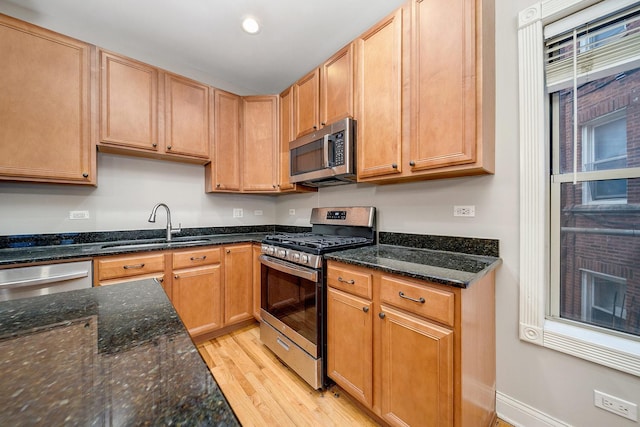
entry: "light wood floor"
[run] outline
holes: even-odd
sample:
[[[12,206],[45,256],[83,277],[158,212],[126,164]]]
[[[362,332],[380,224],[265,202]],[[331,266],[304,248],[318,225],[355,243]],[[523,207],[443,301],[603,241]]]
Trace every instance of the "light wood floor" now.
[[[334,426],[338,427],[355,426],[379,426],[376,422],[362,412],[340,388],[335,386],[325,391],[314,390],[282,363],[259,341],[259,327],[253,325],[201,344],[198,348],[227,399],[243,426]],[[514,427],[503,421],[498,420],[495,427]]]

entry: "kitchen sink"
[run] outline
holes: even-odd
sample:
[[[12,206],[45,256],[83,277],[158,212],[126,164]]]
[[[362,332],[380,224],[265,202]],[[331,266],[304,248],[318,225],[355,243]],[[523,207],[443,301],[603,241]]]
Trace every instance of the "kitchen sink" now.
[[[175,239],[169,242],[163,239],[151,241],[144,241],[144,244],[140,241],[135,241],[119,242],[102,245],[100,249],[144,249],[161,248],[182,247],[194,244],[207,243],[211,240],[199,239],[193,239],[181,238],[179,239]]]

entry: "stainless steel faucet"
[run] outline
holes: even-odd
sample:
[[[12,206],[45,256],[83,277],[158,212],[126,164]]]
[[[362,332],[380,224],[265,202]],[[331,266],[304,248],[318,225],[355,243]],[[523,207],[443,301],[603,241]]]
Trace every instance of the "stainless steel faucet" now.
[[[157,203],[153,208],[148,221],[154,223],[156,222],[156,212],[159,207],[163,207],[166,209],[167,215],[166,235],[166,239],[168,242],[172,240],[172,234],[180,233],[181,229],[181,223],[177,229],[172,229],[171,219],[171,215],[169,207],[163,203]]]

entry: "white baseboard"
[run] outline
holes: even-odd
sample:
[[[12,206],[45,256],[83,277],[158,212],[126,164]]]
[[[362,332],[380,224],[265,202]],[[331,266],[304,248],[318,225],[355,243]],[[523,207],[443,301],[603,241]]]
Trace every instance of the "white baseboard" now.
[[[498,417],[508,422],[517,427],[571,427],[569,424],[554,418],[530,406],[512,398],[500,392],[496,392],[496,410]]]

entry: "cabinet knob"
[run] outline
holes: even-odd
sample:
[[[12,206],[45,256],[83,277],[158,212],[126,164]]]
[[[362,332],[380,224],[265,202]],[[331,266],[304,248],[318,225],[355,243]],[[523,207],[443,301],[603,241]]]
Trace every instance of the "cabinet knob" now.
[[[413,167],[415,166],[415,162],[414,161],[410,161],[409,164],[412,168]]]
[[[384,319],[386,316],[384,312],[380,312],[379,314],[379,318],[382,319]]]
[[[313,129],[316,130],[317,128],[317,126],[315,125],[313,125]]]
[[[272,186],[275,190],[276,186],[276,185],[272,185]]]
[[[216,184],[216,188],[220,188],[221,184],[217,183],[219,184]]]
[[[168,148],[166,149],[171,150],[172,148],[172,146],[170,145],[166,147]]]
[[[163,283],[164,281],[164,279],[162,278],[156,278],[156,279],[159,283]]]
[[[394,163],[390,166],[394,169],[397,169],[398,167],[399,166],[395,163]]]
[[[179,275],[177,274],[175,275],[174,276],[175,279],[179,279]]]
[[[363,306],[363,310],[366,314],[367,313],[369,312],[369,307],[365,306],[364,308]]]
[[[81,175],[85,178],[88,178],[89,176],[89,174],[85,172],[86,173],[84,173]]]
[[[157,143],[152,143],[152,145],[154,148],[157,147]]]
[[[321,122],[321,125],[324,126],[327,124],[325,122]]]
[[[231,251],[232,250],[228,249],[226,251],[227,254],[231,253]]]

